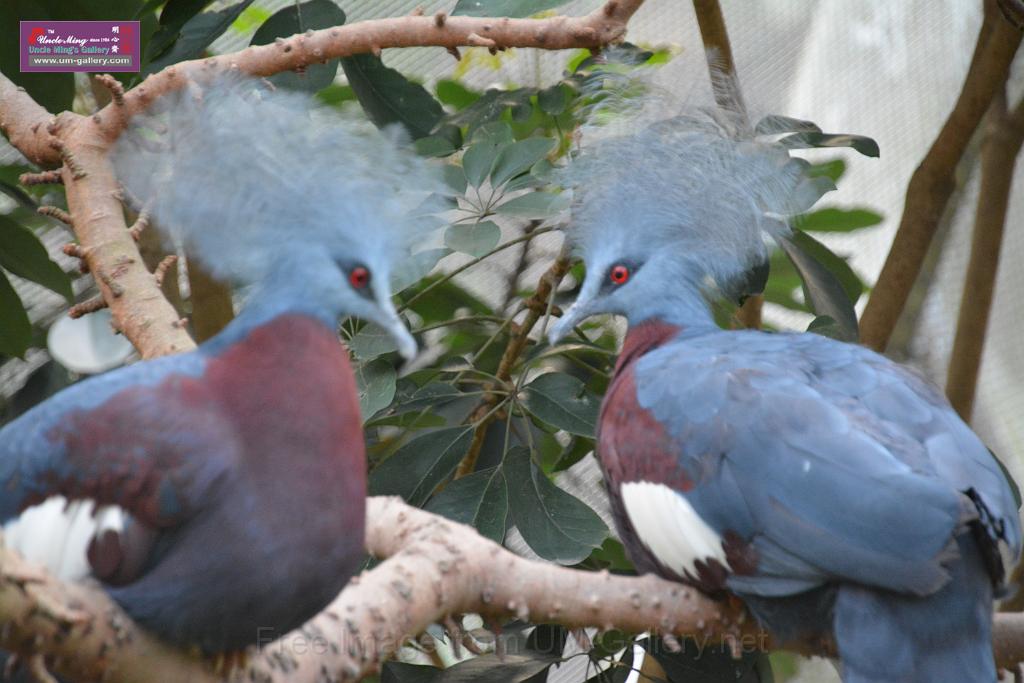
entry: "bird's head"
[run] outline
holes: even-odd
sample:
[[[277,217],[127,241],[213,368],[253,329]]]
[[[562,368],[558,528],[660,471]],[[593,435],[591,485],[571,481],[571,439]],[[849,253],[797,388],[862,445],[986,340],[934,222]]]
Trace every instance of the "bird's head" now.
[[[653,316],[683,325],[710,322],[707,295],[738,295],[748,274],[767,260],[766,236],[787,233],[785,218],[802,175],[800,163],[779,146],[753,140],[738,140],[707,116],[680,116],[648,127],[636,133],[607,138],[585,147],[563,172],[573,190],[573,214],[569,237],[587,270],[576,301],[549,332],[555,342],[588,317],[599,314],[625,315],[633,324]]]
[[[253,285],[248,307],[267,314],[304,311],[332,325],[348,315],[377,323],[394,337],[402,354],[411,358],[417,346],[391,303],[390,278],[409,255],[419,224],[415,213],[433,209],[424,203],[441,184],[431,165],[417,156],[396,131],[378,131],[364,120],[348,117],[329,107],[319,106],[306,94],[268,88],[254,80],[232,74],[164,96],[147,115],[136,120],[115,147],[114,160],[118,176],[136,203],[149,208],[159,226],[215,277],[236,285]]]

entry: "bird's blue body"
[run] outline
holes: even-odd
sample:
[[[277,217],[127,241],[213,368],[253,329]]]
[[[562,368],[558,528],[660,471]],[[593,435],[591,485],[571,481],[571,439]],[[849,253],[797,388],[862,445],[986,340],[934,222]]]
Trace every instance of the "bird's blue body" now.
[[[599,452],[613,498],[619,529],[639,567],[694,584],[711,593],[726,591],[740,595],[763,623],[784,639],[836,639],[847,680],[992,680],[995,674],[989,646],[993,587],[1004,580],[1000,545],[1008,558],[1020,552],[1020,531],[1013,495],[992,455],[935,390],[911,372],[866,349],[819,336],[695,329],[649,321],[638,325],[606,398],[599,429]],[[629,482],[657,482],[669,485],[721,539],[724,559],[697,556],[689,567],[669,566],[644,539],[650,532],[634,528],[620,492]]]
[[[767,259],[765,236],[784,237],[790,232],[785,216],[806,210],[809,185],[800,162],[779,145],[701,116],[682,116],[584,148],[566,172],[575,193],[574,239],[587,267],[578,298],[552,330],[552,340],[563,336],[592,314],[626,315],[631,326],[599,419],[597,448],[608,485],[618,530],[637,568],[693,584],[712,594],[736,594],[780,641],[835,642],[846,683],[994,681],[995,675],[990,636],[993,598],[1021,553],[1021,530],[1012,490],[997,461],[937,390],[910,371],[865,348],[817,335],[722,330],[714,324],[707,298],[738,291],[748,270]]]
[[[329,326],[304,314],[283,314],[240,333],[232,328],[195,352],[139,364],[75,385],[0,430],[0,476],[4,520],[29,504],[57,494],[123,506],[132,516],[133,530],[94,546],[89,558],[100,577],[112,583],[110,593],[134,619],[170,642],[198,645],[209,652],[240,649],[257,641],[268,642],[307,621],[339,593],[363,557],[365,458],[354,380],[345,351]]]

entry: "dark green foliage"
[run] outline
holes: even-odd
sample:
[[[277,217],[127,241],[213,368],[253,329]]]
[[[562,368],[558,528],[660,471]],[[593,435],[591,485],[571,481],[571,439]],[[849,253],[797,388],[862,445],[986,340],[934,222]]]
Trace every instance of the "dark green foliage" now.
[[[12,274],[43,286],[62,296],[70,302],[73,296],[69,277],[50,258],[31,227],[41,223],[37,215],[26,208],[22,208],[9,215],[0,215],[0,356],[22,356],[33,341],[32,328],[25,308],[14,289],[7,274]],[[34,208],[35,202],[25,191],[11,192],[29,206]],[[12,190],[20,190],[12,185]]]
[[[0,215],[0,267],[18,276],[37,283],[61,295],[70,302],[73,296],[69,277],[49,257],[46,250],[32,231],[7,217]]]
[[[21,356],[28,347],[32,339],[31,325],[26,312],[7,276],[0,270],[0,354],[11,356]]]
[[[843,339],[854,342],[858,337],[858,331],[856,315],[849,295],[850,291],[833,270],[841,260],[808,235],[797,231],[792,238],[781,240],[780,245],[798,272],[802,281],[805,299],[816,314],[827,316],[837,323]],[[847,265],[845,270],[852,274]]]
[[[586,505],[553,484],[533,461],[527,449],[517,448],[505,454],[504,470],[509,489],[512,519],[532,550],[545,559],[567,565],[576,564],[584,559],[605,540],[609,530],[602,520]]]
[[[368,117],[377,127],[399,122],[414,140],[431,134],[444,113],[440,103],[421,86],[409,80],[399,72],[384,65],[379,57],[364,54],[343,58],[341,62],[347,79]]]
[[[435,488],[452,475],[468,448],[473,432],[471,427],[459,426],[433,431],[414,437],[370,473],[369,490],[372,495],[397,495],[414,505],[420,506],[428,499]]]
[[[570,375],[561,373],[546,373],[526,385],[524,406],[533,415],[540,420],[554,427],[576,435],[592,437],[595,433],[599,407],[599,399],[588,391],[584,382]]]
[[[453,481],[438,494],[431,499],[426,509],[456,521],[473,526],[484,536],[501,543],[505,536],[509,511],[508,491],[503,470],[499,467],[492,467]]]
[[[304,2],[282,8],[264,22],[255,33],[250,44],[255,45],[269,44],[279,37],[284,38],[310,30],[327,28],[344,24],[346,19],[345,13],[331,0],[309,0]],[[271,76],[269,80],[277,86],[293,89],[316,92],[330,85],[334,80],[339,60],[333,59],[324,64],[310,64],[302,74],[286,72]]]
[[[242,0],[219,11],[202,12],[192,15],[177,29],[178,21],[192,9],[202,3],[189,1],[180,13],[176,12],[173,21],[163,25],[154,36],[147,53],[150,57],[149,62],[143,69],[141,76],[157,72],[172,64],[200,57],[213,42],[230,27],[230,26],[254,0]]]

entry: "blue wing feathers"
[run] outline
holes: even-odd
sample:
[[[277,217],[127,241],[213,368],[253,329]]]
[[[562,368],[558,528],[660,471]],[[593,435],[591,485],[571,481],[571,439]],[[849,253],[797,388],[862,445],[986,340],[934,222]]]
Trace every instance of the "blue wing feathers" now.
[[[751,540],[761,557],[757,576],[733,577],[734,589],[778,596],[840,578],[922,596],[937,591],[948,581],[947,565],[957,557],[956,535],[979,514],[964,493],[972,488],[1002,526],[1012,556],[1020,555],[1020,531],[1011,491],[992,456],[936,390],[911,372],[866,349],[812,334],[794,335],[719,331],[683,334],[640,359],[637,364],[638,401],[678,439],[680,462],[696,483],[684,496],[719,533],[729,529]]]
[[[131,366],[80,382],[0,428],[0,522],[18,515],[26,507],[58,494],[118,504],[156,521],[178,517],[184,510],[189,491],[203,486],[215,475],[216,463],[195,458],[191,463],[173,462],[168,454],[190,450],[201,451],[210,429],[203,425],[201,407],[186,405],[173,389],[176,380],[201,376],[205,362],[199,354],[185,354]]]

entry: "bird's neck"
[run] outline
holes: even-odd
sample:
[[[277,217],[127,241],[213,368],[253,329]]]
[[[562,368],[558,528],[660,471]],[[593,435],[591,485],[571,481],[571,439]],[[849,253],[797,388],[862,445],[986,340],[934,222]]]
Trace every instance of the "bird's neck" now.
[[[650,318],[636,325],[630,325],[623,343],[623,347],[617,360],[614,373],[617,377],[623,368],[650,351],[660,346],[676,336],[682,331],[683,327],[655,318]]]
[[[253,332],[284,316],[300,316],[312,319],[334,333],[337,326],[337,315],[327,307],[319,304],[315,298],[303,296],[301,292],[279,289],[265,288],[254,293],[236,318],[229,323],[220,333],[206,342],[202,348],[212,353],[217,353],[250,336]]]
[[[659,291],[648,291],[634,298],[629,310],[626,314],[631,328],[650,321],[657,321],[685,329],[714,328],[715,324],[708,302],[697,284],[685,281],[670,288],[664,288]]]

